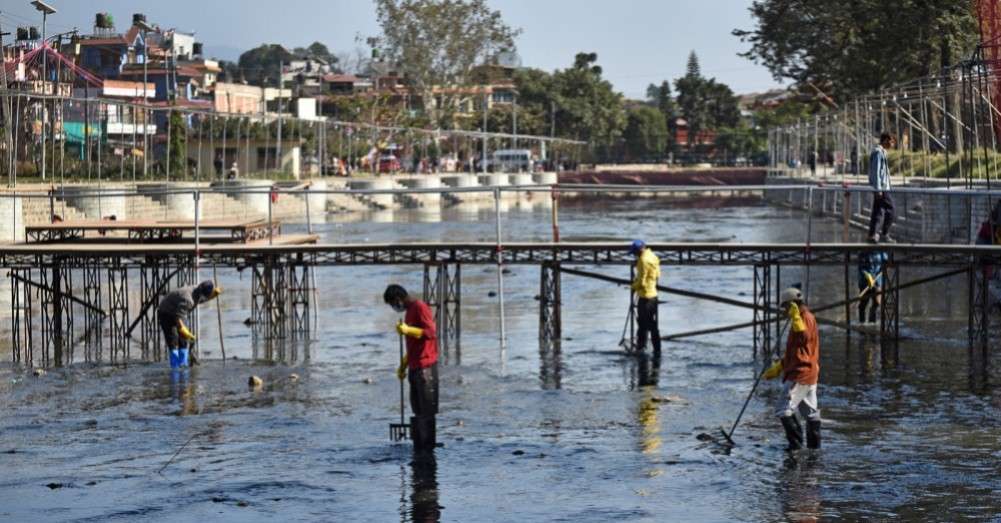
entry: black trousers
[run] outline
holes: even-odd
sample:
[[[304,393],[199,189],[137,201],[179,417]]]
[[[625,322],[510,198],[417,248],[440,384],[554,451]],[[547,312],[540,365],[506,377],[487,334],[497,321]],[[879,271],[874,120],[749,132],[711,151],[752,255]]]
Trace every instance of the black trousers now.
[[[878,193],[874,195],[870,218],[869,231],[869,236],[873,237],[881,217],[882,221],[881,235],[885,237],[888,233],[894,219],[895,213],[894,205],[891,197],[889,193],[884,192],[881,197]]]
[[[879,287],[875,287],[865,292],[858,303],[859,322],[863,322],[867,321],[875,323],[879,305],[878,300]],[[871,307],[867,317],[866,311],[871,303]],[[864,290],[860,288],[860,292]]]
[[[651,339],[655,353],[660,353],[661,349],[661,342],[658,323],[658,298],[639,298],[637,301],[637,321],[638,325],[637,342],[637,350],[645,350],[648,335]]]
[[[185,348],[188,343],[180,338],[177,324],[179,317],[172,314],[165,314],[157,312],[158,322],[164,337],[165,342],[168,349]]]
[[[438,411],[438,366],[436,362],[431,367],[408,371],[408,379],[410,386],[410,403],[414,415],[411,419],[411,437],[414,443],[415,450],[423,452],[433,450],[436,445],[436,422],[435,417]]]
[[[429,367],[408,372],[408,379],[410,387],[410,401],[412,410],[415,416],[435,416],[438,412],[438,365],[436,363]]]

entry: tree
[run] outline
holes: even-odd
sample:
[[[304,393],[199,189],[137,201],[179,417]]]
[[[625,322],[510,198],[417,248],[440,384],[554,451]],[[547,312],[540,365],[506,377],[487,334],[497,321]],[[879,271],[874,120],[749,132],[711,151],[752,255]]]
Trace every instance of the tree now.
[[[238,66],[242,76],[249,84],[265,86],[270,85],[277,85],[280,74],[280,63],[287,63],[295,57],[282,46],[277,44],[263,44],[258,47],[245,52],[239,57]]]
[[[612,147],[618,143],[626,123],[626,118],[621,94],[614,91],[611,83],[601,77],[602,69],[597,64],[597,55],[593,53],[577,53],[573,67],[554,72],[552,89],[556,108],[556,122],[559,133],[563,136],[588,142],[597,158],[604,158],[610,156]]]
[[[689,56],[685,76],[674,81],[678,95],[678,111],[687,122],[688,130],[688,148],[693,151],[697,144],[699,134],[707,130],[736,126],[740,120],[740,112],[736,96],[729,87],[713,79],[706,79],[701,74],[697,57],[693,51]]]
[[[677,107],[671,92],[671,87],[670,82],[665,80],[660,85],[650,84],[647,88],[647,103],[658,110],[664,119],[665,125],[668,130],[669,145],[673,140],[670,134],[673,124],[673,120],[676,116],[677,112]]]
[[[751,30],[734,29],[733,34],[752,46],[742,56],[766,66],[777,80],[789,79],[804,86],[815,85],[837,100],[939,72],[943,65],[969,53],[978,41],[977,23],[970,0],[936,2],[927,0],[853,0],[849,2],[819,2],[808,0],[756,0],[749,9],[757,25]]]
[[[644,105],[639,105],[628,109],[627,124],[623,133],[626,156],[628,160],[658,160],[663,157],[668,140],[668,129],[662,113],[657,109]]]
[[[381,27],[381,35],[370,40],[383,58],[408,80],[410,88],[422,99],[432,125],[450,127],[460,99],[464,96],[459,88],[470,85],[470,75],[475,67],[491,62],[500,50],[514,50],[514,38],[520,33],[504,22],[499,11],[490,9],[484,0],[375,0],[378,21]]]

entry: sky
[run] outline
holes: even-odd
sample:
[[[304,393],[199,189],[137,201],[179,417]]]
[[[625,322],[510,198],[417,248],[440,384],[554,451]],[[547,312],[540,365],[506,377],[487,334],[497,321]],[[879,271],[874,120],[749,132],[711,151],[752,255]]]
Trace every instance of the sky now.
[[[508,24],[522,30],[516,46],[524,66],[550,70],[570,66],[577,51],[596,52],[607,79],[628,98],[644,99],[647,85],[683,76],[689,51],[696,51],[704,75],[726,83],[737,93],[759,92],[780,86],[765,68],[737,55],[748,47],[731,34],[732,29],[754,27],[748,9],[752,0],[487,0],[490,6],[499,10]],[[379,34],[373,3],[363,0],[45,0],[59,10],[48,22],[48,34],[79,28],[83,34],[91,34],[95,12],[102,11],[112,13],[120,31],[130,25],[132,13],[143,12],[151,23],[196,34],[208,57],[233,60],[243,51],[264,43],[280,43],[290,48],[320,41],[336,53],[351,53],[364,46],[358,38]],[[40,14],[25,0],[3,0],[0,10],[3,31],[10,31],[12,25],[40,24]]]

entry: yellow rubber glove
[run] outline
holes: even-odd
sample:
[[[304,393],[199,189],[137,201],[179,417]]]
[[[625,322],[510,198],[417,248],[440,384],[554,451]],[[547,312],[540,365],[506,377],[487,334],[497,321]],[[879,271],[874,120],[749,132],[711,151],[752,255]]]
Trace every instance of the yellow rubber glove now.
[[[782,360],[777,360],[774,364],[763,372],[762,377],[766,380],[771,380],[776,378],[782,373],[783,369]]]
[[[400,364],[397,369],[396,374],[399,380],[401,381],[405,379],[407,374],[408,362],[407,356],[405,354],[400,362]]]
[[[215,286],[212,292],[208,298],[209,299],[213,299],[219,296],[222,292],[222,288],[218,286]]]
[[[802,319],[800,311],[796,303],[790,303],[787,313],[790,320],[790,330],[793,332],[802,332],[806,330],[806,326],[804,320]]]
[[[423,329],[407,325],[406,323],[401,322],[397,324],[397,332],[402,335],[413,338],[421,338],[423,335]]]
[[[868,288],[870,289],[874,287],[875,287],[875,279],[871,273],[867,272],[863,272],[864,275],[868,284]]]
[[[196,338],[192,332],[186,327],[182,321],[178,320],[178,330],[181,337],[186,340],[190,341],[194,341]]]

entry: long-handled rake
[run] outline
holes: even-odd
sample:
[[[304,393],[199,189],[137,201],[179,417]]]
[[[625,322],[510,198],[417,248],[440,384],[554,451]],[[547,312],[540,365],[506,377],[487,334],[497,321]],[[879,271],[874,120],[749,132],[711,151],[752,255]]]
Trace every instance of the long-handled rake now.
[[[405,423],[404,410],[404,387],[403,380],[400,380],[400,423],[391,423],[389,427],[391,441],[398,442],[409,438],[410,434],[410,425]],[[399,362],[403,359],[404,344],[403,335],[399,335]]]
[[[730,446],[736,446],[736,444],[732,438],[732,436],[742,417],[762,378],[764,371],[758,373],[751,390],[746,399],[736,419],[729,432],[726,431],[724,427],[720,427],[720,432],[727,441]],[[782,336],[790,320],[787,319],[785,323],[779,332],[774,352],[776,354],[781,342]]]
[[[631,353],[636,349],[631,339],[627,339],[626,335],[633,320],[633,313],[634,309],[631,304],[630,304],[623,329],[619,344],[619,347],[623,348],[627,353]]]

